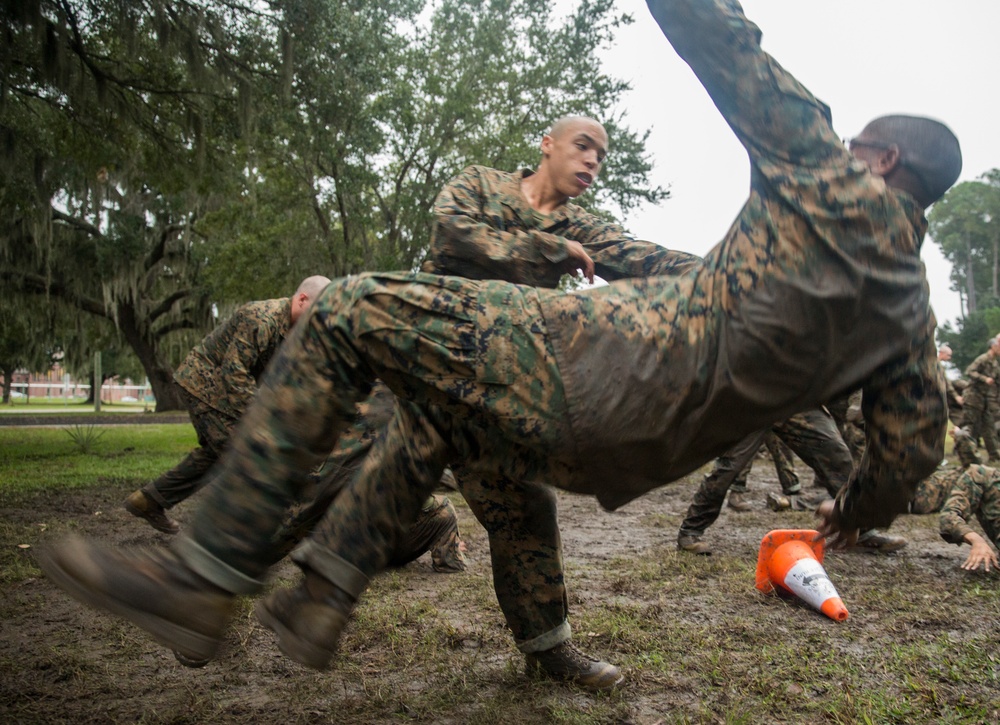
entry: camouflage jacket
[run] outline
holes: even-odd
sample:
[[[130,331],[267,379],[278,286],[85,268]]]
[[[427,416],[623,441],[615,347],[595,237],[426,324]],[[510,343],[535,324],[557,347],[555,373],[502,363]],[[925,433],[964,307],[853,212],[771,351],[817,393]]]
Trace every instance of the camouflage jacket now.
[[[733,2],[674,1],[655,5],[654,15],[676,50],[695,71],[751,157],[751,195],[725,238],[696,266],[677,276],[616,283],[581,294],[538,293],[565,391],[569,436],[576,448],[558,454],[565,466],[562,487],[596,495],[610,509],[690,472],[752,432],[856,388],[862,388],[868,452],[861,467],[836,500],[842,528],[886,526],[907,507],[915,487],[943,458],[946,409],[943,378],[934,343],[935,323],[919,249],[928,223],[913,197],[890,188],[847,150],[831,126],[830,111],[759,47],[760,33]]]
[[[991,400],[997,398],[997,391],[1000,386],[1000,363],[996,357],[987,352],[980,355],[967,367],[965,374],[971,383],[965,395],[978,396],[980,400]],[[988,378],[992,378],[995,383],[991,385],[986,382]]]
[[[985,534],[996,546],[1000,547],[1000,470],[975,464],[959,477],[941,511],[939,524],[941,536],[947,541],[957,544],[964,544],[964,536],[973,530],[968,523],[974,515],[981,525]]]
[[[174,374],[175,381],[190,393],[220,412],[238,420],[248,407],[256,392],[257,385],[273,354],[282,342],[290,327],[291,313],[291,299],[283,298],[249,303],[237,309],[232,316],[214,330],[190,352]]]
[[[535,211],[520,190],[520,181],[534,172],[526,169],[513,173],[471,165],[450,182],[437,197],[434,207],[435,221],[430,248],[422,268],[423,272],[460,276],[471,279],[495,279],[538,287],[555,288],[564,272],[568,240],[579,242],[595,262],[596,273],[606,280],[682,273],[702,261],[696,255],[669,250],[651,242],[635,240],[619,225],[605,221],[568,202],[548,216]]]

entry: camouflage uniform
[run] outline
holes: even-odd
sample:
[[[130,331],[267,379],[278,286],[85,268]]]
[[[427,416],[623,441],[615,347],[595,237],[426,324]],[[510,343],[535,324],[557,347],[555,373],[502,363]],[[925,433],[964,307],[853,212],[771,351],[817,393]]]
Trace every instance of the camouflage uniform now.
[[[851,389],[862,387],[868,444],[862,465],[836,498],[836,514],[843,529],[885,526],[907,507],[915,487],[942,459],[946,402],[933,337],[935,325],[919,250],[927,226],[922,209],[909,194],[888,187],[844,147],[830,125],[829,111],[760,49],[758,28],[747,21],[735,2],[673,2],[653,9],[666,35],[697,74],[751,156],[751,196],[725,239],[698,264],[675,276],[614,283],[582,293],[565,294],[497,282],[425,275],[362,275],[328,286],[279,354],[192,522],[173,550],[195,572],[233,593],[259,589],[271,536],[314,465],[324,457],[377,377],[399,397],[387,435],[374,446],[359,475],[293,558],[356,598],[387,561],[395,543],[451,460],[464,460],[468,469],[590,494],[612,509],[696,469],[746,436]]]
[[[1000,548],[1000,470],[984,466],[972,466],[962,473],[956,482],[940,514],[940,534],[946,541],[960,545],[964,543],[964,536],[972,530],[968,523],[973,515],[977,518],[988,540]]]
[[[748,491],[747,480],[753,466],[754,458],[762,445],[767,449],[775,468],[782,491],[786,495],[797,495],[802,489],[792,461],[792,452],[784,442],[776,435],[773,429],[766,433],[758,448],[743,468],[737,473],[728,491],[735,493],[744,493]]]
[[[840,435],[830,414],[819,407],[793,416],[772,428],[775,435],[790,446],[793,451],[816,472],[817,479],[826,485],[831,496],[835,496],[841,487],[850,477],[853,466],[851,455]],[[718,517],[727,493],[747,461],[751,459],[767,433],[756,433],[750,435],[717,459],[712,471],[706,476],[695,495],[679,531],[679,536],[702,536]]]
[[[434,209],[436,221],[432,240],[422,272],[456,275],[473,279],[495,279],[554,289],[566,271],[568,239],[579,242],[594,262],[596,274],[609,281],[625,278],[680,274],[701,260],[696,256],[669,250],[649,242],[633,240],[621,226],[604,221],[569,201],[547,215],[533,209],[521,192],[521,180],[533,173],[526,169],[513,173],[472,165],[455,177],[439,194]],[[472,472],[459,465],[453,469],[459,489],[488,534],[496,595],[521,651],[528,653],[550,649],[571,637],[554,492],[543,484],[520,481],[496,472]]]
[[[287,511],[281,528],[274,537],[271,553],[273,564],[291,553],[295,546],[311,532],[333,502],[360,472],[361,464],[373,445],[385,432],[391,417],[395,398],[384,384],[377,382],[371,395],[358,405],[352,424],[338,440],[334,449],[317,474],[311,477],[298,502]],[[447,497],[432,495],[425,501],[417,518],[389,560],[389,566],[396,567],[410,563],[429,550],[433,570],[442,573],[465,572],[467,564],[455,509]]]
[[[291,318],[291,299],[283,298],[249,303],[238,308],[229,319],[217,327],[189,353],[174,374],[175,384],[179,387],[198,437],[199,447],[190,452],[178,465],[142,488],[143,493],[163,507],[168,509],[190,496],[203,484],[203,477],[219,457],[229,438],[233,427],[249,406],[256,392],[258,382],[271,358],[289,330]]]
[[[938,470],[919,483],[910,505],[910,514],[927,514],[940,511],[958,478],[965,472],[960,469]]]
[[[949,419],[954,425],[957,430],[953,431],[954,452],[958,457],[963,468],[981,463],[976,451],[976,444],[973,440],[971,434],[961,427],[964,414],[964,405],[958,401],[962,394],[959,390],[960,385],[963,392],[968,386],[967,381],[961,380],[956,383],[946,377],[946,392],[949,415]]]
[[[847,445],[855,465],[860,465],[865,445],[865,434],[863,421],[860,413],[862,392],[858,390],[846,395],[841,396],[830,402],[825,406],[833,417],[843,440]]]
[[[990,403],[991,398],[995,395],[1000,376],[1000,367],[997,362],[997,358],[988,352],[977,357],[965,371],[970,383],[963,396],[962,417],[960,427],[970,434],[972,442],[976,445],[981,437],[989,456],[989,461],[1000,461],[994,421]],[[992,378],[995,382],[991,385],[987,384],[987,378]]]
[[[193,494],[207,481],[205,476],[225,447],[236,424],[256,395],[258,381],[291,327],[291,299],[283,298],[249,303],[240,307],[190,352],[175,373],[174,378],[186,402],[200,445],[175,467],[144,487],[142,491],[165,508],[170,508]],[[281,531],[276,534],[273,563],[283,558],[320,518],[327,507],[358,469],[358,460],[370,447],[372,441],[384,428],[391,414],[391,393],[383,388],[390,405],[376,416],[369,401],[359,405],[359,409],[368,412],[377,430],[357,426],[340,439],[326,462],[323,475],[309,478],[309,485],[287,516]],[[408,537],[393,554],[395,565],[405,564],[431,549],[433,566],[440,571],[460,571],[465,569],[465,560],[461,548],[456,515],[450,501],[431,496],[426,500],[416,521],[408,531]]]

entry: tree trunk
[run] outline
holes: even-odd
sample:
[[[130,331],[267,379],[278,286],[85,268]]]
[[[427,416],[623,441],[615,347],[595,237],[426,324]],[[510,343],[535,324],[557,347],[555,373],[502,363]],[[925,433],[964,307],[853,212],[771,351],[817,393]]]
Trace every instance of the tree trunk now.
[[[998,287],[998,272],[1000,272],[1000,237],[995,237],[993,244],[992,286],[992,294],[995,299],[1000,297],[1000,287]]]
[[[118,308],[118,319],[119,327],[126,341],[139,360],[149,380],[152,392],[156,400],[156,412],[179,410],[186,411],[186,407],[181,399],[173,382],[172,370],[165,364],[157,353],[154,343],[145,335],[140,332],[133,305],[127,302],[121,302]]]
[[[13,382],[13,373],[11,368],[0,365],[0,369],[4,374],[4,379],[2,391],[2,403],[6,405],[10,403],[11,394]]]
[[[996,235],[993,244],[992,288],[992,293],[994,298],[1000,298],[1000,286],[998,286],[998,277],[1000,277],[1000,235]]]
[[[974,268],[972,252],[967,232],[965,236],[966,248],[966,279],[968,298],[968,311],[970,315],[977,311],[977,305],[974,275]]]

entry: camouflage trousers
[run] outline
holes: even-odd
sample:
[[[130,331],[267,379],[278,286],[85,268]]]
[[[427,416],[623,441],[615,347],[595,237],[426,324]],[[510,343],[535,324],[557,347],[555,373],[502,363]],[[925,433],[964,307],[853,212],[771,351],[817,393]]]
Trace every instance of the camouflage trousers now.
[[[275,536],[271,552],[274,563],[293,551],[296,546],[310,534],[336,499],[360,472],[361,464],[375,442],[384,432],[392,413],[394,397],[384,385],[377,384],[371,397],[360,404],[353,423],[338,440],[334,450],[308,484],[299,501],[287,511],[281,528]],[[463,572],[467,567],[455,509],[446,497],[430,496],[425,502],[415,521],[390,556],[388,567],[398,567],[414,561],[427,551],[431,553],[432,568],[441,573]]]
[[[763,446],[767,448],[776,471],[784,495],[796,495],[801,492],[801,484],[795,471],[792,459],[793,453],[783,441],[774,434],[773,430],[769,430],[764,437]],[[747,480],[749,474],[752,469],[754,459],[752,456],[747,464],[739,471],[729,491],[742,493],[748,491]]]
[[[965,429],[971,436],[971,442],[976,446],[981,438],[991,462],[1000,461],[1000,452],[997,441],[994,418],[987,400],[981,394],[970,391],[966,394],[962,409],[961,428]]]
[[[174,550],[194,571],[233,593],[256,592],[279,547],[278,537],[290,508],[309,491],[309,474],[354,420],[355,404],[367,397],[376,379],[381,379],[399,396],[385,434],[375,441],[350,485],[345,486],[312,534],[292,553],[293,560],[359,598],[371,577],[388,565],[450,461],[462,461],[466,488],[489,489],[479,474],[502,476],[505,481],[544,480],[566,470],[550,460],[569,437],[564,389],[541,321],[536,292],[529,288],[424,275],[362,275],[330,285],[290,334],[271,365],[253,405],[241,421],[190,524],[175,540]],[[528,527],[532,511],[515,511],[507,517],[524,516]],[[506,344],[488,345],[487,338],[500,335]],[[480,508],[491,511],[489,494]],[[532,369],[530,380],[517,372]]]
[[[796,415],[772,428],[775,435],[787,444],[816,474],[816,482],[825,487],[834,496],[851,475],[853,465],[850,452],[840,436],[833,418],[822,409],[813,409]],[[712,471],[704,479],[689,507],[679,532],[681,536],[701,536],[718,519],[727,493],[741,471],[759,448],[768,431],[761,431],[746,438],[717,459]]]
[[[187,408],[198,439],[199,447],[193,450],[177,465],[142,488],[144,494],[168,510],[193,494],[205,484],[205,475],[217,461],[228,441],[237,421],[203,402],[181,386],[176,386]]]
[[[856,391],[830,402],[825,406],[834,418],[838,429],[851,454],[855,466],[860,464],[865,448],[865,434],[863,426],[857,422],[861,401],[861,391]]]
[[[569,638],[568,605],[562,562],[555,496],[552,490],[544,485],[519,482],[499,473],[477,473],[455,465],[454,476],[457,487],[488,534],[496,595],[519,648],[526,652],[548,649]],[[319,522],[333,501],[360,470],[362,462],[385,432],[392,418],[395,395],[382,383],[377,383],[368,399],[359,405],[359,415],[337,442],[335,453],[326,461],[313,490],[302,495],[303,503],[293,505],[276,540],[275,561],[295,547]],[[397,566],[418,556],[432,544],[432,564],[444,572],[465,567],[464,557],[458,549],[458,541],[442,537],[438,540],[425,541],[421,534],[431,513],[425,507],[407,538],[413,543],[403,545],[392,556],[388,565]],[[457,534],[457,523],[446,529]],[[440,517],[445,515],[436,509],[433,515]],[[407,559],[407,552],[417,552]]]
[[[976,446],[971,433],[963,428],[956,426],[956,430],[953,432],[954,452],[958,457],[963,468],[982,463],[976,451]]]

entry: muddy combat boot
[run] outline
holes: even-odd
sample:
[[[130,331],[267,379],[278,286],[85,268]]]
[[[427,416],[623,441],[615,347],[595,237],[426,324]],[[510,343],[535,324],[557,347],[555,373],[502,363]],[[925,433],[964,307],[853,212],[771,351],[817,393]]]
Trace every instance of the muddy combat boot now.
[[[531,675],[543,674],[554,679],[568,681],[590,690],[601,690],[614,688],[623,681],[624,677],[618,667],[606,662],[594,659],[577,649],[572,643],[567,641],[547,650],[526,654],[526,674]]]
[[[169,549],[139,549],[127,550],[99,547],[82,538],[74,536],[38,554],[38,562],[46,576],[72,596],[90,606],[118,614],[146,631],[159,643],[192,660],[209,660],[214,656],[232,612],[234,595],[216,586],[193,572]]]
[[[331,660],[336,651],[341,634],[348,621],[355,602],[347,592],[313,572],[307,570],[303,582],[294,587],[277,590],[259,602],[256,607],[257,619],[265,626],[275,632],[280,650],[291,659],[313,669],[323,670],[328,668]]]
[[[908,544],[908,540],[901,536],[891,535],[872,529],[859,535],[857,542],[852,548],[859,550],[867,550],[882,553],[891,553],[905,548]]]
[[[767,506],[773,511],[778,512],[791,509],[792,505],[791,497],[785,495],[772,492],[768,492],[766,498]]]
[[[141,490],[137,490],[128,496],[123,503],[125,510],[137,517],[144,519],[155,529],[161,532],[172,535],[179,532],[181,526],[167,516],[164,508],[158,503],[149,497]]]
[[[735,492],[730,492],[727,503],[728,507],[739,512],[745,512],[750,511],[752,507],[747,497],[747,493],[737,491]]]
[[[677,545],[680,550],[697,555],[711,555],[712,551],[710,546],[702,540],[700,536],[688,535],[679,535]]]

